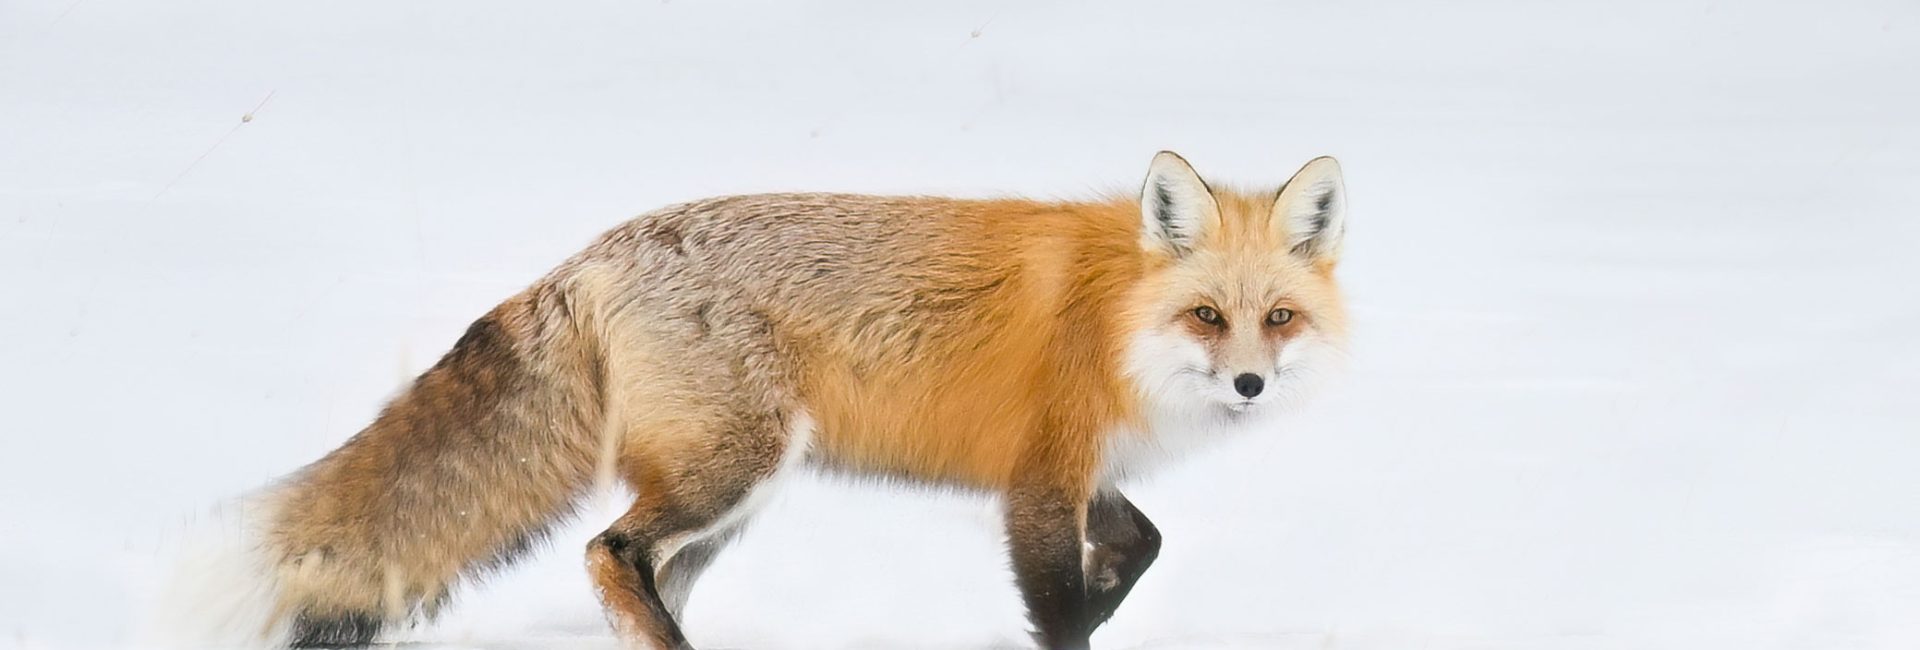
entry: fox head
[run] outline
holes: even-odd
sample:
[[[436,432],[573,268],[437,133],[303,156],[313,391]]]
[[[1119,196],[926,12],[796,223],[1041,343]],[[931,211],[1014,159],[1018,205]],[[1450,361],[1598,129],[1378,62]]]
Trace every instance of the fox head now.
[[[1339,163],[1327,156],[1310,161],[1276,192],[1242,193],[1211,189],[1182,157],[1164,151],[1153,160],[1141,194],[1140,244],[1147,259],[1144,276],[1131,297],[1127,371],[1155,412],[1182,417],[1211,416],[1233,420],[1275,410],[1303,395],[1311,379],[1337,358],[1345,338],[1345,311],[1334,276],[1345,229],[1346,197]]]

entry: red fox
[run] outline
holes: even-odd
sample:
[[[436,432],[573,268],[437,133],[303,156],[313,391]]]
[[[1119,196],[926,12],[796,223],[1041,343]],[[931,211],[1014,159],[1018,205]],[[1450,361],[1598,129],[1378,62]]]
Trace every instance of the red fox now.
[[[1346,226],[1343,178],[1333,158],[1311,160],[1277,191],[1240,192],[1211,187],[1179,156],[1165,151],[1154,158],[1140,194],[1085,203],[781,193],[702,200],[651,212],[620,226],[472,324],[450,351],[344,445],[267,490],[257,524],[276,613],[275,642],[302,647],[365,646],[385,627],[440,609],[458,579],[514,559],[610,472],[637,495],[630,508],[587,546],[586,565],[616,634],[634,648],[690,648],[676,621],[694,582],[779,479],[810,467],[956,486],[1001,497],[1012,566],[1039,646],[1084,649],[1159,553],[1161,535],[1115,484],[1191,447],[1256,427],[1300,394],[1345,343],[1345,312],[1334,275]]]

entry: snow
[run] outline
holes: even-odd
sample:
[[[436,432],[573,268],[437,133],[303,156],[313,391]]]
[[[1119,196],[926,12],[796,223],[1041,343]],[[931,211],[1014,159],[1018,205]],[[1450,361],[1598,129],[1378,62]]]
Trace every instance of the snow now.
[[[1356,331],[1349,374],[1286,427],[1204,454],[1130,491],[1168,536],[1162,558],[1095,642],[1106,648],[1526,649],[1905,648],[1920,646],[1920,374],[1920,217],[1920,7],[1910,2],[1284,3],[491,2],[0,1],[0,525],[0,646],[74,648],[126,646],[169,553],[215,504],[271,481],[341,443],[479,314],[621,219],[670,202],[729,192],[792,190],[1075,196],[1137,184],[1155,150],[1176,149],[1211,179],[1274,184],[1316,154],[1340,156],[1353,202],[1345,268]],[[1023,623],[1000,549],[994,506],[978,498],[809,479],[781,496],[693,594],[685,626],[707,647],[1022,647]],[[619,508],[606,498],[533,560],[468,591],[444,620],[406,635],[427,648],[613,648],[581,569],[580,548]]]

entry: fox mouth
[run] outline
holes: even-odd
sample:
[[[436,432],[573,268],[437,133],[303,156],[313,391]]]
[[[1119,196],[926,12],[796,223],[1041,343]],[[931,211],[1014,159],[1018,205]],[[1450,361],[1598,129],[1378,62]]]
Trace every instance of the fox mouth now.
[[[1225,406],[1228,411],[1235,414],[1243,414],[1249,412],[1257,405],[1255,401],[1251,399],[1244,399],[1239,401],[1227,403]]]

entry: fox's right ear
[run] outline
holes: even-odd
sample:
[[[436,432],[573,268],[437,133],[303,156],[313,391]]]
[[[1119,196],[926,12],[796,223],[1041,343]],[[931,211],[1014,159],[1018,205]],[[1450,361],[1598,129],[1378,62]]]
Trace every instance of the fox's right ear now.
[[[1332,263],[1338,260],[1345,231],[1346,198],[1341,167],[1334,158],[1323,156],[1310,161],[1289,180],[1280,192],[1273,212],[1278,216],[1274,225],[1282,228],[1288,239],[1292,252],[1316,262]]]
[[[1162,151],[1153,158],[1141,195],[1142,227],[1142,245],[1149,250],[1157,250],[1177,257],[1190,251],[1197,242],[1216,227],[1219,221],[1219,207],[1211,191],[1187,161],[1172,152]]]

